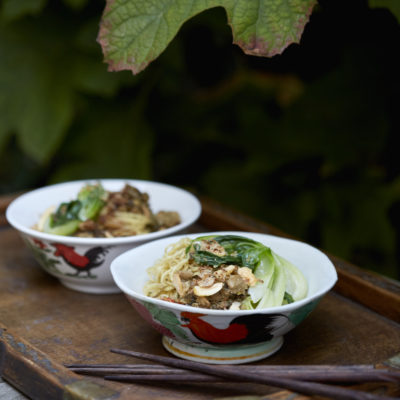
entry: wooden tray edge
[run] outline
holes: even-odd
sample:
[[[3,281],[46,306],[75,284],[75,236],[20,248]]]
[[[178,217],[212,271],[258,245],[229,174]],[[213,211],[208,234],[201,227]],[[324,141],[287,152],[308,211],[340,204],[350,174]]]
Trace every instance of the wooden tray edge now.
[[[8,329],[0,324],[0,374],[3,379],[30,398],[36,400],[46,399],[61,400],[100,400],[117,399],[122,400],[135,399],[131,392],[128,394],[125,390],[117,391],[109,386],[106,381],[98,383],[88,377],[76,374],[67,368],[51,359],[44,353],[30,344],[30,343],[14,334]],[[22,381],[19,377],[23,377]]]

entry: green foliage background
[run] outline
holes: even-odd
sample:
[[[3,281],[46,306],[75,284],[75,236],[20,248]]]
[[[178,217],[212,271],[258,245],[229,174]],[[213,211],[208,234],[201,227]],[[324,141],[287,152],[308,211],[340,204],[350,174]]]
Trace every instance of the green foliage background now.
[[[2,0],[0,11],[0,193],[7,193],[64,180],[107,177],[150,179],[171,183],[211,196],[359,265],[398,279],[400,275],[400,163],[398,159],[399,107],[399,63],[397,59],[400,31],[395,11],[379,7],[379,1],[321,0],[304,32],[300,45],[292,45],[281,55],[269,59],[246,56],[232,43],[231,32],[221,8],[207,11],[187,22],[167,50],[142,73],[134,77],[130,72],[108,73],[96,38],[104,1],[84,0]]]

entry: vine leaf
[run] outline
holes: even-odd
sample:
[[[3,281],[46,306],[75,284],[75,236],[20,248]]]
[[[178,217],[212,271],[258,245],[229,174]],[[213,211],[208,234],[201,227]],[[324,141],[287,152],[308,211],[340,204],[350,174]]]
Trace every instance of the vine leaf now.
[[[105,59],[111,71],[130,70],[135,74],[145,69],[147,65],[161,54],[187,20],[207,9],[217,7],[223,7],[226,11],[228,20],[233,32],[233,42],[241,47],[244,52],[251,55],[269,57],[282,53],[284,49],[292,43],[298,43],[302,33],[317,0],[159,0],[155,1],[141,0],[107,0],[105,9],[100,24],[98,40],[102,48]]]

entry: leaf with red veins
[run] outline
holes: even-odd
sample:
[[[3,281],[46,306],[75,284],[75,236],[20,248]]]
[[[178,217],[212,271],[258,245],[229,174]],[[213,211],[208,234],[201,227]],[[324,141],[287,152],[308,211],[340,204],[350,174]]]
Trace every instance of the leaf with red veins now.
[[[315,0],[262,0],[254,1],[238,0],[231,12],[228,9],[228,17],[233,31],[234,39],[234,43],[238,44],[246,54],[257,56],[270,57],[281,53],[292,43],[299,43],[302,33],[316,2]]]
[[[234,43],[238,44],[246,54],[269,57],[281,53],[289,45],[300,41],[301,35],[317,0],[108,0],[101,20],[98,41],[102,48],[105,59],[111,71],[130,70],[136,74],[144,69],[147,65],[161,54],[176,35],[183,24],[189,19],[207,9],[217,7],[225,8],[229,23],[233,31]]]

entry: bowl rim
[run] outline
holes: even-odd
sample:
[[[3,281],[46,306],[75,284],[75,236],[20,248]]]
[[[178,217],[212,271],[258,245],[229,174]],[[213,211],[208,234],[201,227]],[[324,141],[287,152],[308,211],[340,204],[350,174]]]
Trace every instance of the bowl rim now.
[[[287,313],[295,310],[320,298],[332,289],[338,279],[337,271],[333,263],[325,253],[317,248],[309,244],[299,240],[291,239],[269,234],[257,232],[233,231],[215,231],[211,232],[202,232],[176,235],[163,238],[143,244],[122,253],[111,262],[110,269],[111,273],[116,284],[124,294],[135,299],[151,303],[166,308],[171,308],[181,311],[185,311],[200,314],[219,316],[224,315],[229,316],[255,314],[266,314]],[[281,241],[296,243],[312,249],[325,261],[330,273],[330,279],[324,286],[319,288],[314,294],[296,302],[280,306],[250,310],[216,310],[194,307],[166,301],[144,295],[128,288],[119,277],[117,271],[119,260],[123,257],[146,246],[153,246],[162,240],[177,240],[186,237],[209,235],[215,234],[232,234],[245,236],[247,234],[263,237],[277,239]]]
[[[103,179],[101,178],[95,179],[95,178],[67,181],[49,185],[31,190],[19,196],[10,203],[7,208],[5,213],[8,223],[18,231],[35,238],[44,240],[61,242],[64,243],[82,245],[117,245],[133,243],[138,243],[165,237],[182,230],[186,228],[195,222],[199,218],[202,211],[202,207],[198,198],[190,192],[177,186],[165,183],[154,181],[138,179],[107,178]],[[109,183],[125,183],[145,185],[149,185],[166,189],[171,189],[185,196],[192,201],[191,211],[191,215],[186,221],[172,227],[163,230],[140,235],[110,238],[84,238],[78,237],[57,235],[41,232],[20,223],[13,218],[13,209],[21,202],[25,201],[33,194],[49,191],[57,187],[64,186],[71,184],[78,184],[91,183],[98,182],[104,183],[105,187]]]

